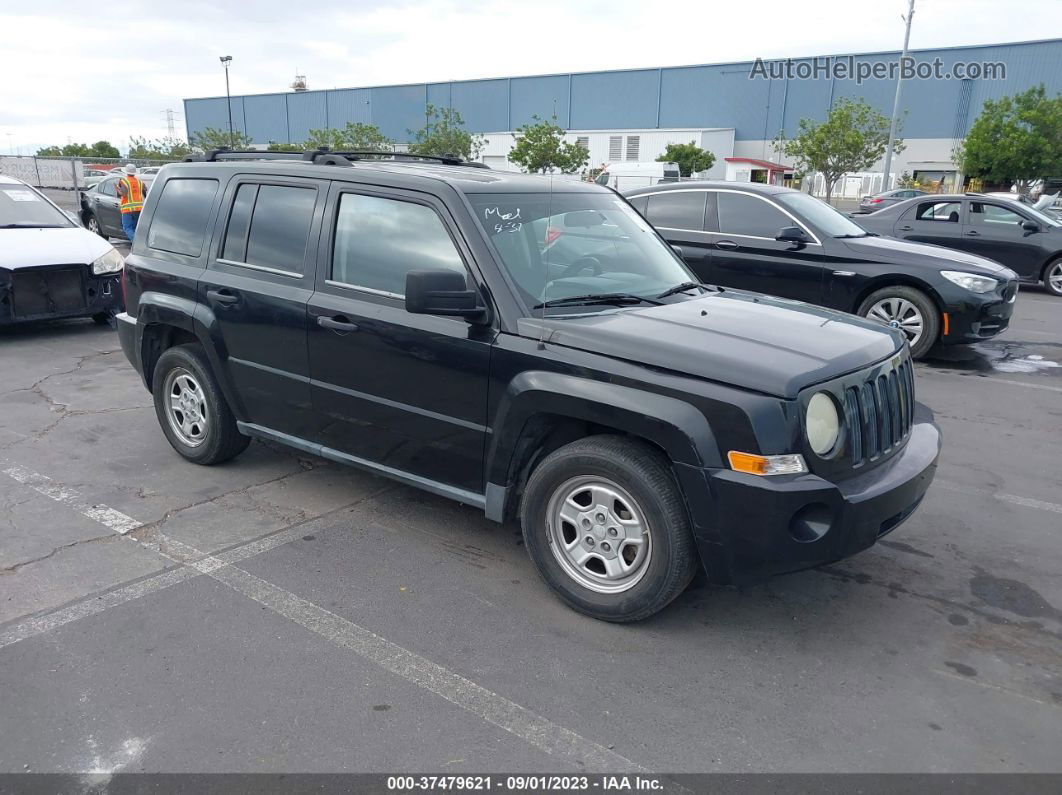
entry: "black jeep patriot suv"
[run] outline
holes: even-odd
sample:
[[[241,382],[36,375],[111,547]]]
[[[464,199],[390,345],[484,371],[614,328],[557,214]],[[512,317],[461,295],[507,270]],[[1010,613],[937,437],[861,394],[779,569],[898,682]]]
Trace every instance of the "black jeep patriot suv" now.
[[[445,158],[438,162],[316,151],[302,156],[212,152],[200,161],[169,166],[153,187],[123,276],[127,310],[118,323],[123,349],[153,395],[161,430],[182,457],[209,465],[233,458],[256,436],[380,474],[481,509],[497,522],[519,518],[529,554],[548,585],[573,608],[603,620],[628,621],[648,617],[675,599],[702,565],[710,581],[740,585],[845,557],[868,547],[911,515],[932,482],[941,440],[928,411],[915,402],[911,356],[901,333],[851,316],[791,301],[700,285],[673,251],[623,198],[602,186],[474,168]]]

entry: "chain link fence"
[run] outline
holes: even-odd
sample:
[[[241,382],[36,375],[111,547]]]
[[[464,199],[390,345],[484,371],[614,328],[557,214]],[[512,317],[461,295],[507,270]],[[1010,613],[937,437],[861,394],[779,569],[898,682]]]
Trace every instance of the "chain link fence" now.
[[[131,162],[140,168],[157,167],[173,161],[163,160],[109,158],[52,157],[2,155],[0,159],[0,175],[14,177],[38,188],[77,191],[92,185],[95,177]]]

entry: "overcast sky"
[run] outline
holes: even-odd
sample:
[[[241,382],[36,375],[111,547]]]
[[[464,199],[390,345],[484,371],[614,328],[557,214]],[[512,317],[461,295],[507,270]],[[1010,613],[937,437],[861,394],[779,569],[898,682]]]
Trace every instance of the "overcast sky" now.
[[[312,89],[634,67],[644,67],[899,49],[907,0],[666,0],[480,0],[474,3],[439,0],[247,1],[92,2],[0,0],[0,152],[18,149],[27,154],[43,144],[108,139],[124,150],[131,135],[160,137],[166,134],[165,108],[183,113],[182,98],[224,95],[224,76],[217,56],[232,55],[232,94],[285,91],[298,69]],[[1033,40],[1062,34],[1062,0],[917,0],[911,43],[912,48]],[[183,137],[183,115],[177,116],[177,131]]]

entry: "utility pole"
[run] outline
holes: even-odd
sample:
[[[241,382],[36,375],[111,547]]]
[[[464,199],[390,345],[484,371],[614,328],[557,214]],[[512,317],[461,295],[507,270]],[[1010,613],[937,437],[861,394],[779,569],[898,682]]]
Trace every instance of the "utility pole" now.
[[[889,137],[884,157],[884,169],[882,191],[890,189],[888,184],[893,153],[893,144],[896,134],[901,98],[901,91],[903,79],[902,70],[908,56],[909,43],[915,0],[909,0],[908,12],[905,18],[906,26],[903,48],[900,60],[900,70],[897,76],[897,81],[890,127]]]
[[[232,115],[231,99],[229,79],[229,66],[232,60],[232,56],[227,55],[219,58],[225,70],[226,95],[228,110],[228,117],[230,144],[230,148],[235,149],[235,142]]]
[[[168,138],[172,139],[175,138],[175,110],[168,108],[163,111],[166,120]]]

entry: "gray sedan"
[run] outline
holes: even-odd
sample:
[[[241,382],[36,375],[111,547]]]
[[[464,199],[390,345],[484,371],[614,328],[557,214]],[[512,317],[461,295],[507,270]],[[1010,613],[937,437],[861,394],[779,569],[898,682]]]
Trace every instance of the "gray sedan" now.
[[[862,197],[860,201],[859,212],[871,213],[914,197],[926,195],[924,190],[906,188],[908,189],[896,189]]]

